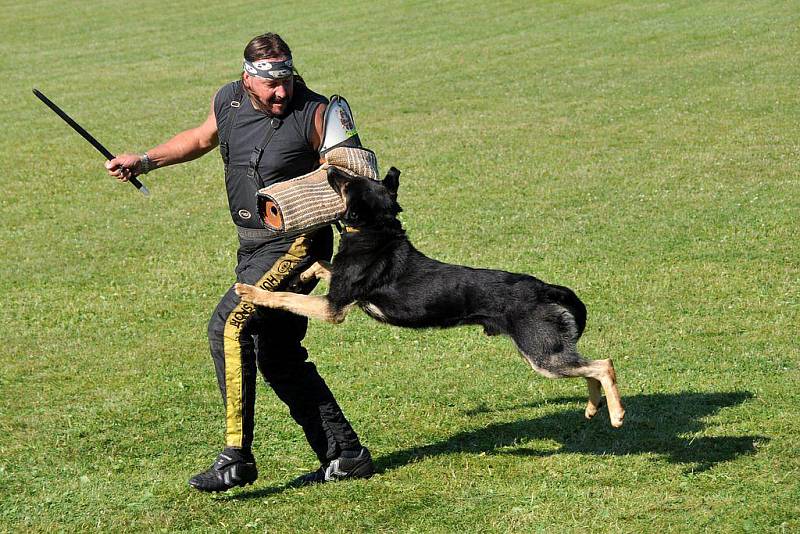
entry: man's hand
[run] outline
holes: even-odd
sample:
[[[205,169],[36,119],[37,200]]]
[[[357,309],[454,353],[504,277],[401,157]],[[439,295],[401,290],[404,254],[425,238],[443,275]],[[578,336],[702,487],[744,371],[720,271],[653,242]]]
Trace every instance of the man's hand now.
[[[120,181],[124,182],[128,181],[131,177],[141,175],[141,156],[137,154],[130,154],[126,153],[104,163],[109,175],[116,177]]]

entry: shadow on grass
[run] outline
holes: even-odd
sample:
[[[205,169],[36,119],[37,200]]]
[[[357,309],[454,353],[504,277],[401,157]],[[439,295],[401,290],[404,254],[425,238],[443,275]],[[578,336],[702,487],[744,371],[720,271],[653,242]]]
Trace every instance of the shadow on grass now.
[[[461,452],[543,457],[556,454],[571,453],[602,455],[626,455],[652,453],[665,457],[669,462],[686,465],[687,471],[704,471],[719,463],[729,461],[741,455],[754,453],[757,441],[768,441],[766,437],[754,435],[747,436],[691,437],[707,427],[702,419],[716,414],[720,409],[739,405],[753,397],[749,392],[709,393],[687,393],[637,395],[625,397],[626,417],[624,427],[615,430],[610,426],[607,411],[604,407],[593,420],[587,422],[582,415],[586,397],[565,397],[547,400],[548,405],[571,404],[581,403],[581,409],[572,409],[536,418],[503,423],[494,423],[480,429],[460,432],[444,440],[430,444],[396,451],[375,459],[377,472],[382,473],[428,457]],[[259,498],[282,492],[292,486],[282,485],[251,491],[247,491],[224,497],[233,500]],[[465,413],[472,416],[497,411],[507,411],[532,407],[541,407],[541,403],[525,403],[512,408],[491,409],[483,406]],[[537,440],[556,441],[561,445],[558,449],[520,447],[520,443]]]
[[[584,397],[566,397],[546,401],[548,405],[581,403],[581,409],[562,411],[533,419],[491,424],[481,429],[461,432],[439,442],[397,451],[376,460],[378,471],[383,472],[426,457],[456,452],[542,456],[566,453],[605,455],[657,454],[676,464],[685,464],[688,471],[704,471],[721,462],[729,461],[741,455],[754,453],[757,441],[768,441],[762,436],[691,437],[707,427],[702,419],[714,414],[723,408],[739,405],[753,396],[748,392],[710,393],[687,393],[636,395],[623,398],[626,408],[625,424],[619,429],[610,428],[607,409],[603,408],[593,420],[587,422],[583,416]],[[538,440],[555,441],[561,445],[553,450],[549,442],[541,449],[518,446],[522,443]],[[471,415],[494,411],[482,407],[465,413]],[[531,407],[529,402],[520,408]],[[506,407],[497,411],[509,411]]]

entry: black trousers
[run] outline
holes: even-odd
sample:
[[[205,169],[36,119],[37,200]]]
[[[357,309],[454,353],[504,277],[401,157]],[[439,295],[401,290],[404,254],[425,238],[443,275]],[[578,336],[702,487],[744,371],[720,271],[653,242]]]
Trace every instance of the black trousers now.
[[[208,338],[226,413],[226,446],[250,449],[253,441],[257,369],[282,401],[289,407],[290,415],[302,428],[309,443],[319,459],[323,463],[339,456],[342,450],[360,447],[359,440],[313,363],[308,360],[308,354],[302,343],[307,327],[307,319],[287,312],[257,307],[241,301],[231,286],[222,298],[213,313],[208,326]],[[251,242],[241,241],[238,253],[237,281],[274,291],[310,292],[317,282],[299,286],[299,275],[319,259],[330,259],[333,245],[332,229],[324,228],[311,234],[301,236],[292,241]]]

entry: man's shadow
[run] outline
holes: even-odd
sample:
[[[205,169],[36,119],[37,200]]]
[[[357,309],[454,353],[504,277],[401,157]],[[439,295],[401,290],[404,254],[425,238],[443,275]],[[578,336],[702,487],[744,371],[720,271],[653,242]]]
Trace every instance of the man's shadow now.
[[[563,453],[612,455],[656,454],[672,463],[685,465],[687,471],[705,471],[722,462],[730,461],[741,455],[754,454],[757,442],[769,441],[764,435],[697,437],[708,426],[704,420],[723,409],[738,406],[754,396],[748,392],[706,393],[685,392],[672,394],[652,394],[623,397],[627,413],[624,426],[618,430],[610,427],[607,410],[603,407],[593,420],[587,422],[582,415],[586,397],[564,397],[507,408],[493,409],[482,406],[466,411],[466,415],[476,415],[548,405],[573,404],[577,406],[540,417],[503,423],[494,423],[479,429],[460,432],[440,441],[395,451],[374,459],[377,472],[383,473],[428,457],[461,452],[543,457]],[[226,496],[231,499],[257,498],[281,492],[291,486],[282,485]],[[541,447],[520,445],[545,440]],[[560,445],[556,448],[551,447],[553,440]]]

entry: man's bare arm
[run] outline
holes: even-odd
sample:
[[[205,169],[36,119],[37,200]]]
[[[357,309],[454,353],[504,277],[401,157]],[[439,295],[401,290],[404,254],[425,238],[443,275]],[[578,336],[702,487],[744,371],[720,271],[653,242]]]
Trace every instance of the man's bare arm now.
[[[318,151],[321,147],[324,135],[324,115],[327,106],[325,104],[321,104],[316,108],[314,119],[314,127],[311,134],[311,143],[314,149]],[[324,162],[323,158],[320,158],[320,163]]]
[[[151,168],[157,168],[193,160],[209,152],[218,145],[218,133],[212,98],[210,113],[206,119],[201,125],[181,132],[164,143],[146,151],[147,155],[151,162]],[[140,174],[142,170],[141,154],[124,153],[105,163],[109,174],[123,181],[127,181],[131,177]]]

